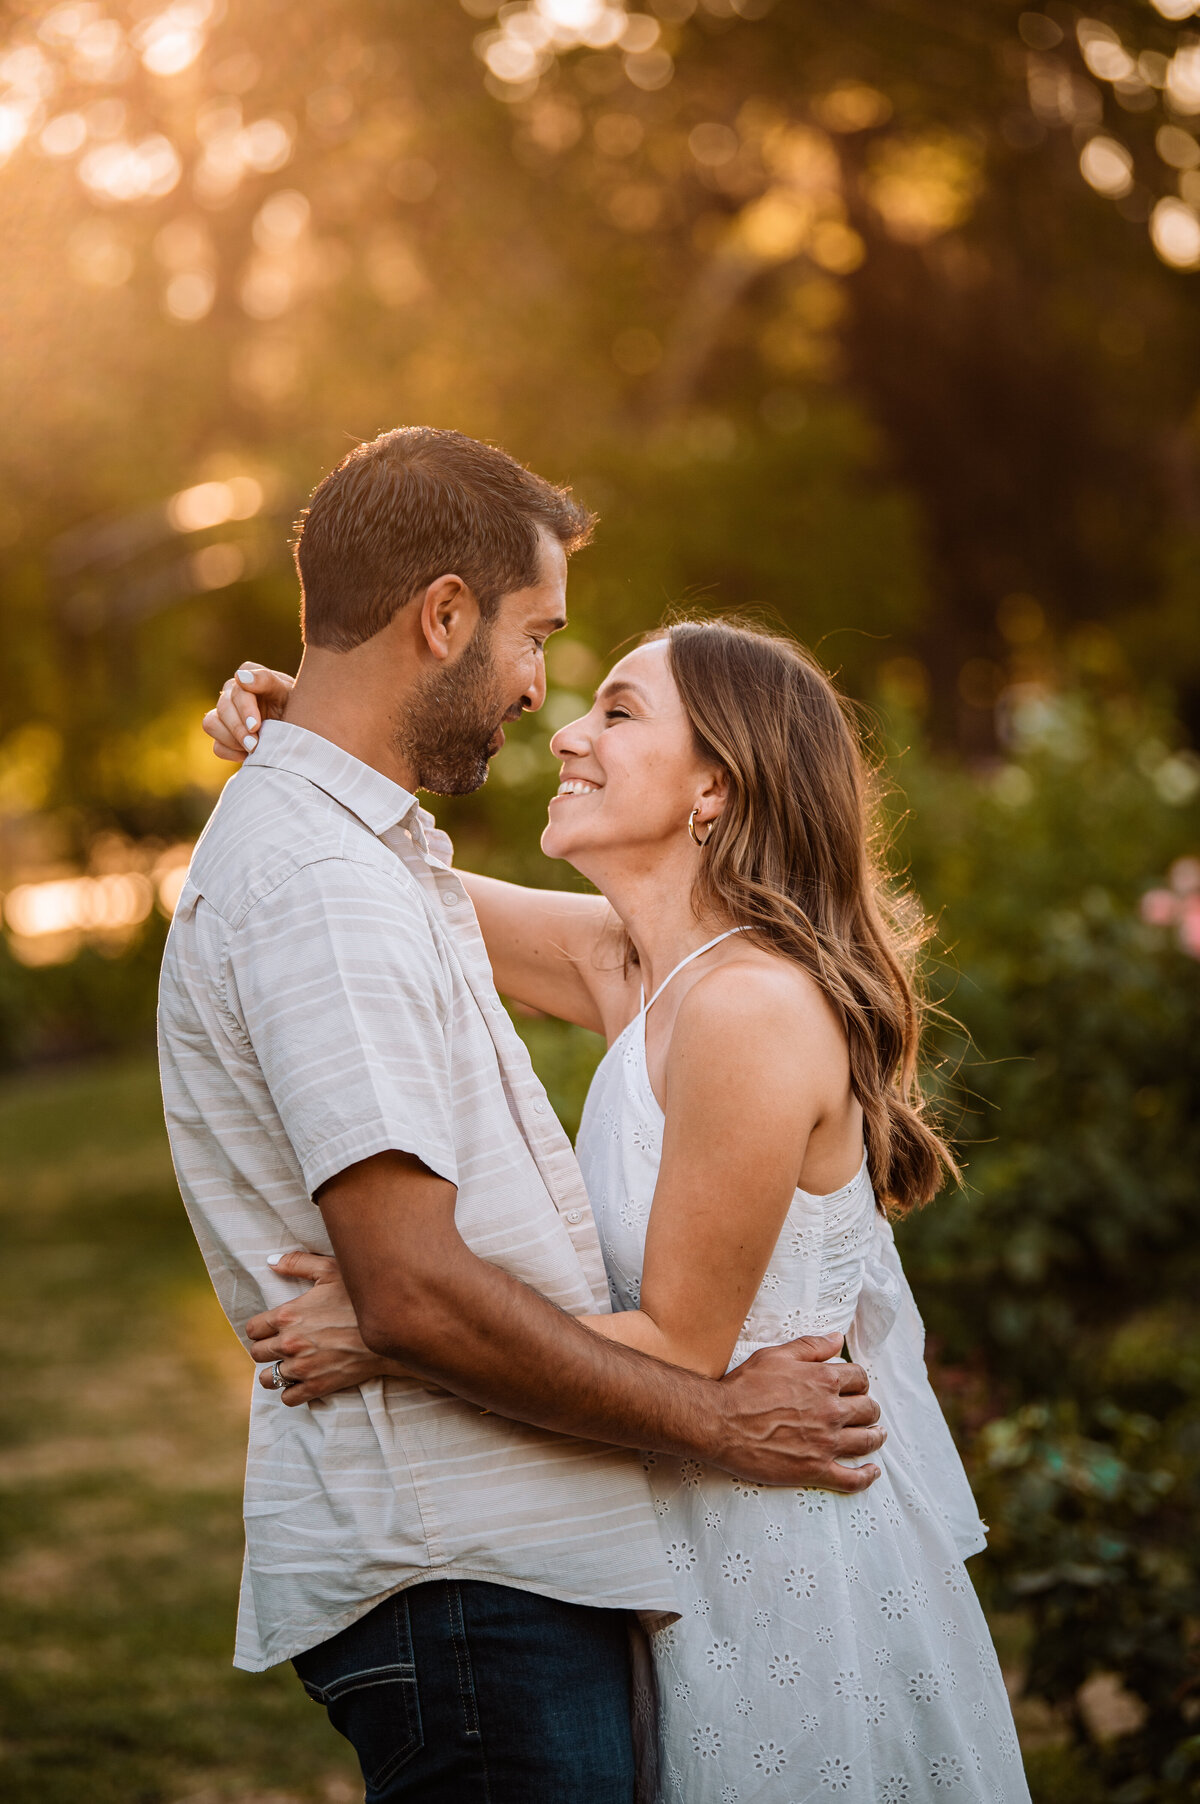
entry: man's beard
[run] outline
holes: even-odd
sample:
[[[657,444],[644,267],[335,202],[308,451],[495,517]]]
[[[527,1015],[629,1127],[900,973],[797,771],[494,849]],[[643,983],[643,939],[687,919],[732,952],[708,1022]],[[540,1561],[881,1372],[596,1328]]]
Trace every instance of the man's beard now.
[[[490,744],[506,712],[498,695],[491,656],[491,630],[481,621],[465,651],[453,665],[435,670],[413,696],[394,731],[394,742],[401,757],[415,771],[417,787],[444,796],[468,794],[480,789],[488,777]]]

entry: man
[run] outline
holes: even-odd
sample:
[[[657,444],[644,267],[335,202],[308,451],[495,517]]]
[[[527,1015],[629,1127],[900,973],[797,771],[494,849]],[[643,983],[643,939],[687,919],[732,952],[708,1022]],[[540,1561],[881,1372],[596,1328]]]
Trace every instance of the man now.
[[[283,721],[266,721],[247,769],[227,787],[194,856],[164,957],[160,1018],[164,1097],[180,1185],[221,1301],[236,1330],[292,1293],[270,1264],[284,1248],[336,1253],[368,1345],[412,1371],[292,1409],[255,1387],[246,1488],[247,1548],[236,1663],[255,1671],[287,1658],[361,1758],[369,1804],[402,1799],[510,1804],[629,1804],[632,1788],[628,1613],[669,1617],[674,1602],[642,1473],[625,1448],[691,1453],[752,1480],[864,1488],[875,1472],[833,1464],[881,1444],[864,1378],[828,1341],[764,1353],[716,1384],[596,1337],[572,1317],[609,1307],[599,1244],[575,1159],[496,993],[474,914],[411,792],[463,793],[481,785],[508,721],[544,701],[543,643],[565,623],[566,556],[589,536],[592,520],[572,499],[494,449],[454,433],[421,428],[393,431],[351,453],[316,489],[296,541],[306,653]]]

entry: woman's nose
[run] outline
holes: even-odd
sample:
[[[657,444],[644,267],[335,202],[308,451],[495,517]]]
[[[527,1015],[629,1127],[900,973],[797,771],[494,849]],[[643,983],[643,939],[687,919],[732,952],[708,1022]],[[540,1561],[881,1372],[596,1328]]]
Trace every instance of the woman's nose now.
[[[550,750],[553,755],[560,758],[569,755],[585,755],[590,749],[590,743],[586,734],[586,716],[580,718],[555,732],[550,741]]]

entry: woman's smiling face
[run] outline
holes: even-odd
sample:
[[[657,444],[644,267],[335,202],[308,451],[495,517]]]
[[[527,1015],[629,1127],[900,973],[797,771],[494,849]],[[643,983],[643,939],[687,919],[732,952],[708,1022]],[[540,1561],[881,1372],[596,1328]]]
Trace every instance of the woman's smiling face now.
[[[549,806],[549,821],[540,841],[547,856],[567,860],[586,876],[604,867],[606,853],[644,848],[648,854],[685,837],[692,809],[699,808],[698,827],[719,814],[723,787],[719,770],[700,756],[669,667],[667,642],[664,638],[639,647],[620,660],[604,681],[588,714],[557,732],[549,743],[562,768],[559,789]]]

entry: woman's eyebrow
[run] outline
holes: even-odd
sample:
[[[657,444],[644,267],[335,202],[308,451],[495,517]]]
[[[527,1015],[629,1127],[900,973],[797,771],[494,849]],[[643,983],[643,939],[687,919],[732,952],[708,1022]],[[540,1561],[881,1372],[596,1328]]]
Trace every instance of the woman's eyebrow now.
[[[647,700],[645,694],[636,683],[631,682],[626,679],[615,679],[602,685],[594,697],[598,701],[625,692],[632,695],[645,704]]]

